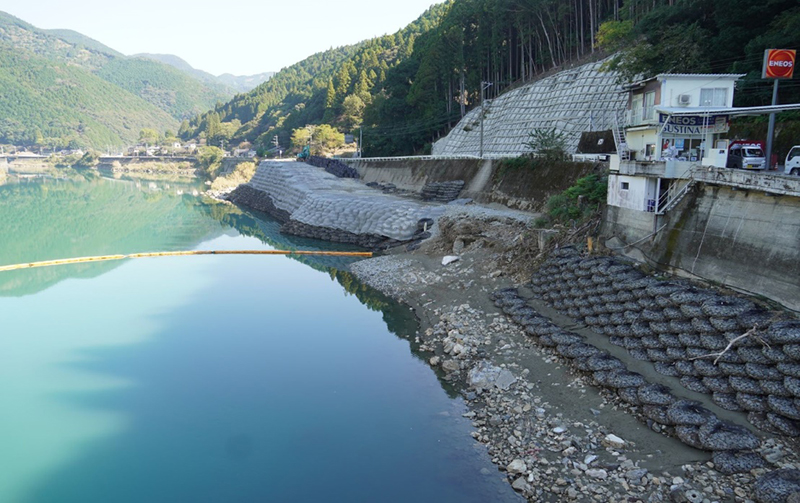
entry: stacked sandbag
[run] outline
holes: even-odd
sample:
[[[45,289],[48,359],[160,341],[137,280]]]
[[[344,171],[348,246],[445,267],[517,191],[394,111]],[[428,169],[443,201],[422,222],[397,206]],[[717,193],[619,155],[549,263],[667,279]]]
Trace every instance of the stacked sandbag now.
[[[351,167],[336,159],[332,159],[316,156],[312,156],[305,162],[308,164],[326,169],[325,171],[339,178],[346,178],[359,179],[359,175],[356,169]]]
[[[764,460],[754,451],[760,444],[758,438],[748,429],[720,418],[697,402],[680,398],[662,384],[648,382],[644,376],[629,370],[623,361],[589,343],[583,336],[564,330],[536,312],[518,293],[517,289],[502,289],[491,294],[491,298],[498,307],[542,346],[552,348],[576,369],[589,374],[597,385],[612,390],[625,402],[639,407],[643,415],[651,422],[659,425],[661,430],[673,434],[683,442],[696,448],[713,452],[713,459],[718,470],[724,473],[742,473],[764,466]],[[550,276],[558,275],[554,266],[548,266]]]
[[[374,249],[383,249],[402,244],[413,245],[430,236],[424,228],[420,232],[420,222],[431,222],[444,213],[444,207],[425,204],[419,201],[380,193],[354,180],[338,178],[322,170],[299,163],[284,163],[263,161],[250,182],[237,188],[227,197],[230,201],[267,212],[283,223],[282,232],[289,234],[363,246]]]
[[[431,201],[444,203],[448,203],[457,199],[465,184],[464,180],[454,180],[456,181],[438,182],[434,182],[425,184],[422,190],[422,200]]]
[[[643,274],[633,267],[608,257],[582,257],[574,249],[566,248],[556,253],[533,274],[530,285],[535,294],[562,313],[591,327],[593,331],[608,337],[611,343],[625,347],[633,358],[651,362],[659,373],[680,378],[683,386],[693,391],[710,394],[715,404],[727,410],[747,412],[749,421],[758,428],[791,436],[800,436],[800,321],[792,319],[778,320],[779,314],[768,311],[741,297],[724,295],[710,288],[699,288],[686,281],[664,281]]]

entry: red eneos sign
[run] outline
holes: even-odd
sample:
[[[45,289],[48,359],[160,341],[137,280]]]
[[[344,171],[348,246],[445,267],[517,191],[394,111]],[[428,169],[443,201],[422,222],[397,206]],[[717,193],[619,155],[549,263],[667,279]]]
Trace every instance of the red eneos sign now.
[[[793,78],[793,74],[796,61],[796,51],[785,49],[766,49],[765,54],[762,74],[762,78],[783,79],[789,79]]]

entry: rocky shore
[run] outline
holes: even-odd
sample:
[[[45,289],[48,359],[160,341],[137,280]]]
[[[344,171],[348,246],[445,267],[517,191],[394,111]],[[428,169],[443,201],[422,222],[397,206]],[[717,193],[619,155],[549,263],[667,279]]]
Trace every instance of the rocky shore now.
[[[728,361],[730,371],[757,369],[766,373],[762,381],[749,377],[741,383],[766,382],[764,390],[741,393],[726,387],[728,375],[715,377],[709,359],[677,375],[674,358],[668,371],[659,372],[643,351],[638,360],[628,351],[645,348],[640,341],[658,340],[659,334],[642,334],[626,346],[618,334],[604,334],[596,328],[607,322],[622,331],[626,323],[620,318],[610,323],[610,311],[598,323],[596,311],[568,312],[563,295],[551,294],[541,285],[553,283],[555,272],[553,259],[540,268],[520,254],[521,242],[531,247],[530,215],[469,206],[449,209],[419,250],[388,255],[356,263],[351,269],[362,281],[414,308],[422,324],[417,338],[432,367],[458,386],[470,408],[475,441],[486,445],[499,469],[505,472],[511,485],[531,501],[587,501],[758,502],[800,501],[800,475],[796,440],[786,436],[795,421],[770,409],[770,403],[791,417],[795,401],[775,373],[777,367],[794,373],[787,355],[764,349],[776,361]],[[769,418],[761,431],[749,424],[736,398],[766,409],[752,412],[750,419]],[[715,399],[703,398],[703,389],[683,389],[682,382],[719,384]],[[709,317],[730,335],[737,330],[724,315],[724,303]],[[676,321],[692,321],[667,310],[673,305],[658,305],[637,310],[675,314]],[[589,257],[570,251],[571,265],[558,269],[558,275]],[[743,301],[732,308],[735,317],[756,309]],[[750,355],[762,349],[750,340],[741,354]],[[667,347],[654,345],[652,355],[666,354]],[[678,287],[657,292],[669,296],[682,289]],[[711,338],[710,346],[720,353],[719,340]],[[703,324],[704,335],[717,335]],[[755,310],[772,320],[774,314]],[[565,283],[575,283],[577,278],[564,278]],[[671,335],[667,318],[664,333]],[[775,423],[787,429],[775,432]],[[619,297],[606,301],[621,304]]]

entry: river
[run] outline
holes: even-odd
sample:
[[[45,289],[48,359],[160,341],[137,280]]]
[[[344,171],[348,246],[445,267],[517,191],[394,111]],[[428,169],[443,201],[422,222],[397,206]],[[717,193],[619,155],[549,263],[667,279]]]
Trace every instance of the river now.
[[[426,364],[413,343],[417,327],[412,313],[353,280],[343,259],[294,258],[279,256],[203,256],[141,259],[0,273],[0,315],[3,321],[0,342],[0,502],[263,502],[314,501],[451,502],[519,501],[482,447],[473,441],[464,403]],[[276,222],[191,195],[193,187],[96,179],[85,181],[36,181],[0,186],[0,265],[89,255],[192,249],[217,250],[286,248],[331,249],[330,244],[281,236]]]

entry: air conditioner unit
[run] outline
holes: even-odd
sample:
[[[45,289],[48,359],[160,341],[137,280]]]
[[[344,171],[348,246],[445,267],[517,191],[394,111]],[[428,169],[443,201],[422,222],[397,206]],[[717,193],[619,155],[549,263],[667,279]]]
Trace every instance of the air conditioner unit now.
[[[691,102],[691,95],[687,94],[680,94],[678,97],[678,105],[681,106],[688,106]]]

